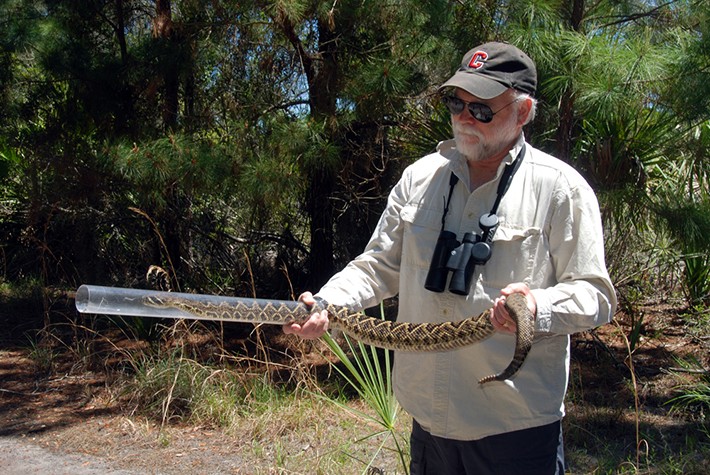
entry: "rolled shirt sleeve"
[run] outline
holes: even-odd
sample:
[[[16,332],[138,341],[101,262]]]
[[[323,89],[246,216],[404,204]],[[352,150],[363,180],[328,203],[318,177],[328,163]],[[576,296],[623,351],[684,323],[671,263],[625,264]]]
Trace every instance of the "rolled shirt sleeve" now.
[[[616,306],[616,296],[606,270],[602,226],[598,203],[595,194],[574,170],[570,170],[560,179],[554,194],[550,211],[548,236],[550,260],[553,264],[556,284],[546,288],[532,288],[538,305],[537,320],[537,330],[562,334],[572,334],[593,328],[610,321]],[[577,180],[569,180],[570,175]]]

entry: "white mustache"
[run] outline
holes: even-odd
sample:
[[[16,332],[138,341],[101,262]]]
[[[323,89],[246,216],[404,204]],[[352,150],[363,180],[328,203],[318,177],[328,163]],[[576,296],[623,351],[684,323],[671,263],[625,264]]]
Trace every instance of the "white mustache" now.
[[[461,124],[457,124],[455,125],[454,126],[454,130],[455,134],[458,134],[472,136],[476,137],[480,140],[484,140],[481,134],[477,131],[475,129],[460,125]]]

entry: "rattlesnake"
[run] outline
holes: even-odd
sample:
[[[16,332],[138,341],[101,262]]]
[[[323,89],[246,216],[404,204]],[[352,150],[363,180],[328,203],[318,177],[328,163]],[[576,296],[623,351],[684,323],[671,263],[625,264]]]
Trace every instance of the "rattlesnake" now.
[[[415,323],[395,322],[369,317],[344,307],[329,304],[321,299],[311,308],[302,303],[285,301],[251,300],[217,304],[163,295],[143,296],[143,304],[158,308],[174,308],[182,310],[202,319],[276,324],[281,325],[303,322],[313,313],[324,309],[328,311],[330,328],[344,333],[364,343],[383,348],[404,351],[439,351],[450,350],[478,342],[496,332],[489,319],[490,309],[478,316],[455,322],[431,323]],[[533,338],[533,317],[522,294],[514,293],[506,298],[505,306],[517,325],[515,353],[511,363],[499,374],[485,377],[479,380],[481,384],[493,381],[502,381],[511,377],[520,369],[531,347]]]

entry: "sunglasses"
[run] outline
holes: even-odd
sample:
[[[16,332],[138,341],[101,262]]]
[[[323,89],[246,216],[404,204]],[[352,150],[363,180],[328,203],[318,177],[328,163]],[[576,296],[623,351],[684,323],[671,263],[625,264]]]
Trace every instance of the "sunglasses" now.
[[[465,107],[467,107],[470,114],[477,120],[483,123],[487,123],[491,122],[496,114],[519,100],[517,99],[505,105],[496,111],[495,112],[487,105],[476,102],[467,102],[453,95],[444,95],[441,99],[452,115],[457,115],[462,113]]]

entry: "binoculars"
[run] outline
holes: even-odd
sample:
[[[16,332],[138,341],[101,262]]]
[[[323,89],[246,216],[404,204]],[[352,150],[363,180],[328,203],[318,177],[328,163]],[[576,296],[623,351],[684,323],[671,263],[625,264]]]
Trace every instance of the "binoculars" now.
[[[439,234],[430,266],[425,283],[425,288],[430,291],[439,293],[445,291],[449,272],[453,272],[448,287],[450,292],[460,295],[466,295],[470,292],[474,271],[476,265],[484,265],[490,258],[492,254],[491,239],[498,225],[498,217],[494,214],[486,214],[480,218],[479,225],[483,231],[482,236],[469,232],[465,233],[461,243],[457,239],[456,234],[450,231],[442,230]]]

